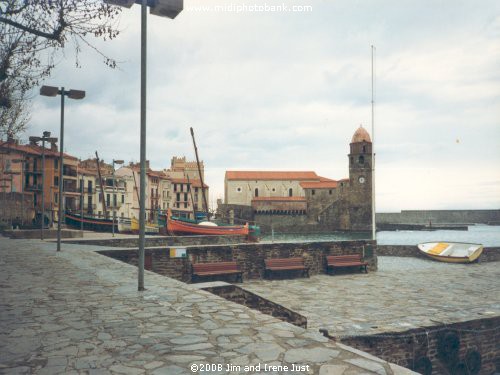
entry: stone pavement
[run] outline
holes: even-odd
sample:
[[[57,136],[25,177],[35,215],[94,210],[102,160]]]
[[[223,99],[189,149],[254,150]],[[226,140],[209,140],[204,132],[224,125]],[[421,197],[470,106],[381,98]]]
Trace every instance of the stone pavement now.
[[[356,272],[342,275],[316,275],[308,279],[301,278],[289,280],[252,280],[243,284],[243,288],[305,316],[310,329],[326,329],[331,336],[358,335],[404,331],[414,328],[434,326],[446,323],[453,323],[496,316],[500,316],[500,262],[469,264],[450,264],[414,258],[378,257],[378,272],[365,274]]]
[[[83,246],[64,244],[62,252],[56,253],[55,244],[36,240],[12,240],[0,237],[0,374],[162,374],[169,375],[198,373],[211,374],[340,374],[411,374],[412,372],[353,349],[329,341],[314,330],[305,330],[169,278],[146,272],[145,283],[148,290],[137,293],[137,268],[98,254]],[[294,365],[304,366],[295,371],[286,371],[283,367],[274,371],[263,366],[290,366]],[[191,371],[191,365],[198,365],[197,370],[203,370],[204,364],[210,364],[213,371]],[[249,365],[256,366],[250,370],[244,368]]]

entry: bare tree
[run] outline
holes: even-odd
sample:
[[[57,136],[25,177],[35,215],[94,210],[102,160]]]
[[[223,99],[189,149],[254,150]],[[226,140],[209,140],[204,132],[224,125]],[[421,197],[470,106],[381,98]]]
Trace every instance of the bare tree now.
[[[100,38],[104,40],[114,39],[118,34],[115,21],[120,12],[120,8],[108,5],[99,0],[0,0],[0,136],[4,133],[17,133],[25,127],[28,117],[29,105],[26,105],[27,93],[44,78],[49,76],[55,65],[55,61],[68,43],[71,42],[75,49],[75,63],[79,67],[78,54],[85,45],[97,52],[103,59],[105,64],[112,68],[116,68],[116,61],[104,54],[89,41],[90,38]]]

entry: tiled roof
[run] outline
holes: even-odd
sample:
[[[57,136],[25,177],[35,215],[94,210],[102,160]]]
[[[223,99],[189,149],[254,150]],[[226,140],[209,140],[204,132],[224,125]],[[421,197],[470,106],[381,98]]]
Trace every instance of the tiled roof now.
[[[5,142],[0,142],[0,148],[29,154],[33,155],[42,156],[42,147],[33,145],[20,145],[15,143]],[[45,147],[45,153],[44,151],[45,156],[50,156],[59,157],[59,151],[53,151]],[[77,158],[69,154],[63,153],[64,157],[69,159],[78,160]]]
[[[251,200],[253,201],[306,201],[306,199],[305,197],[293,196],[291,197],[256,197]]]
[[[319,176],[313,171],[226,171],[226,179],[229,180],[319,180]]]
[[[336,188],[337,186],[337,181],[331,180],[330,181],[310,182],[301,182],[300,185],[303,189],[329,189]]]
[[[169,180],[172,182],[170,183],[187,184],[188,184],[188,180],[183,178],[173,178]],[[201,182],[200,180],[190,179],[189,182],[193,187],[201,187]],[[204,188],[208,188],[208,185],[204,184]]]

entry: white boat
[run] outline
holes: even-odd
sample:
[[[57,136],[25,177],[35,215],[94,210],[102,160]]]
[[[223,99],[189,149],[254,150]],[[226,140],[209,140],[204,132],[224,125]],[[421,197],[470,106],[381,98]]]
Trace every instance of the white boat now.
[[[483,251],[483,245],[479,244],[467,243],[443,242],[428,242],[424,243],[418,244],[418,249],[426,255],[436,260],[453,263],[471,263],[477,260]]]

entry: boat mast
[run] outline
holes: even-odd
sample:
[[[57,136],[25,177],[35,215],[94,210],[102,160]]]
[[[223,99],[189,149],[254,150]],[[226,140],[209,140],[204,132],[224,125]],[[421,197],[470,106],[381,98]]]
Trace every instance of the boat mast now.
[[[374,103],[375,105],[374,96],[374,56],[375,48],[372,44],[371,49],[371,110],[371,120],[372,145],[372,179],[371,183],[372,187],[372,240],[376,240],[376,229],[375,192],[375,154],[374,147],[375,143],[374,120]]]
[[[196,158],[199,175],[201,184],[202,194],[204,206],[207,216],[208,220],[210,217],[210,212],[209,214],[207,199],[205,194],[203,178],[201,171],[198,154],[197,148],[195,140],[193,128],[191,127],[190,126],[190,130],[193,142]]]
[[[187,178],[188,183],[188,187],[190,194],[192,206],[194,218],[195,221],[196,219],[196,211],[194,206],[194,202],[192,188],[189,177],[189,174],[184,173]]]
[[[100,188],[102,196],[102,203],[104,215],[104,219],[108,218],[107,217],[107,212],[106,208],[104,191],[103,186],[103,182],[100,170],[99,159],[97,151],[95,152],[96,156],[96,159],[98,175],[100,184]]]

